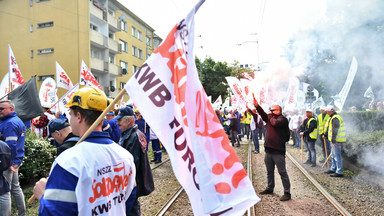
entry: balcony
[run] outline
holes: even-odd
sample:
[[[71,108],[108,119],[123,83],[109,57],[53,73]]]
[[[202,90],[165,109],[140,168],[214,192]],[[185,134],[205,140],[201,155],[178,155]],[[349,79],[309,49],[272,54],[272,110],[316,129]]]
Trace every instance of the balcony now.
[[[90,8],[90,14],[101,20],[103,20],[103,16],[104,10],[99,6],[97,6],[97,4],[91,1],[89,2]]]
[[[104,72],[104,61],[101,59],[91,57],[91,69],[93,69],[99,72]]]
[[[121,71],[122,71],[121,67],[116,65],[112,63],[109,63],[109,73],[113,75],[117,76],[121,75]]]
[[[102,48],[108,47],[107,37],[96,31],[92,30],[90,32],[90,36],[91,44],[97,47]]]
[[[118,54],[116,53],[121,53],[121,48],[119,48],[119,44],[114,40],[110,38],[108,38],[108,47],[111,53]]]
[[[112,15],[108,13],[107,12],[107,17],[109,28],[109,30],[114,32],[121,31],[117,18]]]

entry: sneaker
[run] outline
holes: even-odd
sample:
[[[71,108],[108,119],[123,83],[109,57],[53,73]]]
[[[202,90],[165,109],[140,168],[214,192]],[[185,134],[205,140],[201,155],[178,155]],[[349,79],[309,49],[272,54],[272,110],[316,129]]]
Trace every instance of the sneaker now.
[[[264,189],[266,190],[260,192],[259,194],[263,195],[264,194],[273,194],[273,190],[268,189]]]
[[[323,172],[326,174],[333,174],[335,172],[330,170],[329,170],[327,171]]]
[[[329,176],[333,177],[343,177],[343,174],[334,173]]]
[[[153,159],[149,162],[153,162],[151,163],[158,161],[155,159]]]
[[[287,201],[291,199],[291,194],[286,192],[284,194],[280,199],[280,201]]]
[[[316,163],[312,163],[311,167],[316,167]]]
[[[305,164],[312,164],[312,162],[308,160],[305,162],[303,163]]]
[[[161,160],[157,160],[156,159],[155,164],[159,164],[163,162]]]
[[[259,154],[259,151],[253,151],[254,154]]]

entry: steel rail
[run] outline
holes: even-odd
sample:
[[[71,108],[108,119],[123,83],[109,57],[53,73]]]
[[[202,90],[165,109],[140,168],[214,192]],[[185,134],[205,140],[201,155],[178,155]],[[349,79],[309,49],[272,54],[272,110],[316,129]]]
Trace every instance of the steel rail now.
[[[301,166],[299,162],[296,161],[291,154],[287,151],[286,153],[288,157],[296,166],[313,184],[336,209],[343,215],[347,216],[351,216],[351,215],[335,198],[327,192],[327,190],[320,185],[305,169],[305,168]]]
[[[159,212],[155,215],[157,216],[162,216],[167,212],[170,207],[175,201],[179,196],[184,189],[181,186],[172,196],[165,204],[166,205],[163,205]]]
[[[253,142],[249,142],[248,147],[248,153],[247,168],[247,172],[251,182],[253,185],[252,168],[252,153],[251,148],[252,150],[251,143]],[[253,216],[255,215],[255,211],[254,206],[250,206],[252,207],[248,208],[247,213],[248,216]]]
[[[165,160],[158,164],[154,165],[151,169],[153,170],[159,167],[165,163],[171,160],[169,158]]]

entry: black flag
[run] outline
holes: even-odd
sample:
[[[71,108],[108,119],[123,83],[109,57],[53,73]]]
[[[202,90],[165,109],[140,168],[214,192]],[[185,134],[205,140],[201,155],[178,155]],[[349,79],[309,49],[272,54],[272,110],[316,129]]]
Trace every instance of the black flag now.
[[[34,76],[28,81],[22,85],[18,87],[9,93],[8,98],[10,100],[15,104],[15,112],[16,110],[18,116],[23,122],[28,121],[38,116],[40,116],[44,114],[40,101],[37,89],[36,82],[36,77]]]

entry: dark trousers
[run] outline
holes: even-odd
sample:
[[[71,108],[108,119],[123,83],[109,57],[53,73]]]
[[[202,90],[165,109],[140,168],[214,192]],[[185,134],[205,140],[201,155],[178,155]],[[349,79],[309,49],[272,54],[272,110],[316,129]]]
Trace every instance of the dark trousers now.
[[[268,184],[267,189],[272,190],[272,192],[275,186],[274,172],[275,166],[275,164],[277,168],[281,178],[284,189],[284,192],[289,193],[290,193],[290,183],[288,175],[286,169],[285,155],[275,154],[265,153],[265,156],[264,161],[266,166],[267,172],[267,178]]]
[[[246,134],[247,138],[248,140],[250,135],[251,134],[250,125],[251,124],[245,124],[245,133],[244,137]]]
[[[162,157],[162,150],[160,146],[160,143],[159,139],[153,139],[155,140],[151,140],[153,153],[154,153],[154,159],[157,160],[161,161]]]
[[[233,147],[235,143],[235,140],[237,140],[237,143],[239,147],[240,145],[240,141],[239,139],[237,130],[232,130],[230,131],[231,135],[231,142]]]
[[[140,203],[137,197],[133,205],[131,211],[126,215],[129,216],[140,216],[141,214],[140,205]]]

